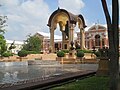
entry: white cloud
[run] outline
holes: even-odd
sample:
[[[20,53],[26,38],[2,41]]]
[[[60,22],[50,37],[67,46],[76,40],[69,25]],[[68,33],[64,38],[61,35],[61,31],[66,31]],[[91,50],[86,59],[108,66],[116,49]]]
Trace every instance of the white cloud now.
[[[48,5],[43,1],[45,0],[28,0],[24,2],[21,3],[20,0],[12,0],[12,3],[11,0],[0,0],[0,4],[2,4],[2,7],[0,7],[0,13],[7,15],[8,19],[7,21],[8,25],[6,34],[5,35],[7,39],[14,39],[12,40],[16,39],[21,40],[25,39],[26,36],[30,33],[34,33],[38,31],[42,31],[47,32],[49,31],[47,26],[47,22],[49,15],[50,11]]]
[[[0,0],[0,4],[2,5],[11,6],[15,6],[19,4],[19,0],[11,0],[13,1],[9,0]]]
[[[8,18],[7,23],[8,24],[7,31],[5,34],[6,39],[18,40],[22,40],[26,39],[26,36],[31,33],[34,33],[38,31],[47,32],[49,32],[49,28],[47,26],[48,19],[51,13],[55,11],[53,11],[51,12],[47,3],[43,0],[0,0],[0,4],[2,5],[0,8],[0,13],[6,15],[7,15]],[[74,14],[79,14],[81,10],[84,6],[84,4],[82,0],[58,0],[58,5],[61,9],[62,8],[66,9]],[[56,30],[55,32],[56,34],[60,34],[62,33],[58,30]]]
[[[58,4],[60,5],[57,5],[61,8],[62,8],[66,9],[74,14],[79,14],[81,10],[84,6],[85,5],[83,1],[81,0],[58,0]]]

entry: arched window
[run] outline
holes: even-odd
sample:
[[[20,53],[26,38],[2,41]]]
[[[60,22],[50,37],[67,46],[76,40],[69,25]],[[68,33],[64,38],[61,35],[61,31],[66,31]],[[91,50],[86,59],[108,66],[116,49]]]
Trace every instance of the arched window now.
[[[95,36],[95,46],[100,46],[100,35],[98,34],[96,35]]]

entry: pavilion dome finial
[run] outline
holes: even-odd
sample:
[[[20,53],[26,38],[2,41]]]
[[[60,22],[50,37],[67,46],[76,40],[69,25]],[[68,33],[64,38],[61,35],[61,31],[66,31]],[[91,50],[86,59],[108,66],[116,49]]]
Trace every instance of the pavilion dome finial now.
[[[61,7],[58,7],[58,11],[60,8]]]

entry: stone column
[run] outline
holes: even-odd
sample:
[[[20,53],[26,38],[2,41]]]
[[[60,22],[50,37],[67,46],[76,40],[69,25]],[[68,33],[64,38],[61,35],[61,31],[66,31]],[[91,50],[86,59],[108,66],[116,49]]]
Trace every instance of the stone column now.
[[[107,42],[107,38],[104,38],[104,45],[107,46],[108,45]]]
[[[106,39],[107,45],[108,46],[109,46],[109,42],[108,38]]]
[[[100,48],[102,48],[102,39],[100,39]]]
[[[81,40],[80,41],[81,49],[84,49],[85,47],[85,37],[84,28],[81,28],[80,30],[80,34]]]
[[[70,25],[69,34],[69,46],[72,40],[73,42],[74,40],[74,25],[72,24]]]
[[[66,49],[64,48],[65,42],[65,34],[66,33],[62,32],[62,49]]]
[[[92,41],[90,38],[89,43],[89,49],[92,49],[92,43],[91,45]]]
[[[49,48],[51,51],[52,54],[54,51],[54,29],[50,28],[50,48]]]
[[[95,39],[93,39],[93,45],[95,48]]]

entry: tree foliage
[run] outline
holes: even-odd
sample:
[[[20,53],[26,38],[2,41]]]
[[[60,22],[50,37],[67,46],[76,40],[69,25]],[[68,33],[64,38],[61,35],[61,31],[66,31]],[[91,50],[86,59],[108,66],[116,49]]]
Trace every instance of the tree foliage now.
[[[0,16],[0,34],[4,34],[5,32],[5,28],[3,27],[8,26],[6,24],[7,16]]]
[[[0,34],[0,56],[2,56],[2,55],[7,49],[6,44],[6,40],[5,40],[3,35]]]
[[[3,35],[5,32],[5,28],[4,28],[6,25],[6,21],[7,17],[5,16],[0,16],[0,56],[2,57],[4,55],[2,55],[7,49],[6,45],[6,41]]]
[[[25,42],[25,44],[23,46],[23,50],[29,51],[33,51],[40,52],[41,48],[41,39],[39,37],[35,36],[30,36],[30,34]]]

